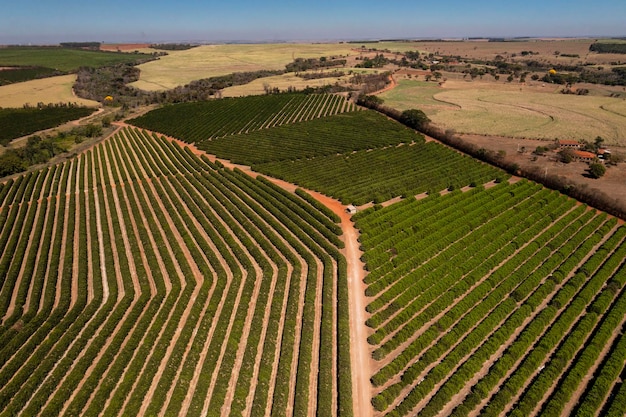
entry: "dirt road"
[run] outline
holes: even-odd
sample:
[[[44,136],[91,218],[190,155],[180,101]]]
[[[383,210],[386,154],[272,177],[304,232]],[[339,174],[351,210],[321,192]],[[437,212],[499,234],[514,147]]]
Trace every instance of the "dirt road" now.
[[[364,266],[360,259],[362,254],[359,248],[358,233],[345,207],[338,201],[317,192],[305,190],[312,196],[331,210],[340,216],[345,246],[343,253],[347,261],[350,318],[351,364],[354,416],[369,417],[374,413],[371,403],[372,393],[370,379],[370,355],[367,337],[365,303],[365,285],[363,281],[365,274]],[[237,168],[254,178],[259,175],[247,166],[233,164],[228,160],[218,160],[226,167],[232,169]],[[288,191],[293,192],[297,187],[289,182],[267,177],[271,181]],[[183,146],[188,146],[196,154],[204,154],[204,152],[190,145],[173,138],[168,138]],[[211,161],[216,161],[215,156],[206,154]]]

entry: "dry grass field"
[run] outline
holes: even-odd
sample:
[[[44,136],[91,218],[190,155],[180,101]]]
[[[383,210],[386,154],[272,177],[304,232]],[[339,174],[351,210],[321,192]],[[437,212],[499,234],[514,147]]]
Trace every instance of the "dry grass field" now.
[[[140,80],[131,85],[141,89],[153,91],[168,89],[189,83],[190,81],[238,72],[255,71],[266,69],[273,70],[284,69],[285,65],[297,57],[306,58],[326,56],[344,56],[356,53],[349,48],[353,47],[348,44],[297,44],[283,43],[281,44],[260,44],[206,45],[182,51],[168,51],[168,55],[156,60],[139,66],[141,73]]]
[[[291,87],[301,90],[310,87],[320,87],[331,84],[347,85],[355,72],[370,73],[377,70],[357,69],[345,68],[347,69],[336,69],[342,71],[346,74],[340,77],[312,79],[307,79],[297,76],[293,73],[288,73],[276,76],[259,78],[247,84],[229,87],[223,90],[222,97],[238,97],[264,94],[266,87],[272,88],[277,88],[281,91],[286,91]]]
[[[511,83],[504,81],[468,81],[449,79],[440,86],[435,83],[405,79],[399,81],[399,87],[380,95],[388,106],[401,109],[420,108],[429,116],[434,123],[446,129],[453,129],[460,133],[552,140],[557,139],[584,139],[592,141],[597,135],[605,138],[607,144],[626,146],[626,101],[622,98],[609,97],[607,92],[599,91],[595,94],[586,96],[566,95],[559,92],[562,87],[538,82],[531,82],[527,84]]]
[[[624,55],[614,54],[600,54],[589,51],[589,46],[597,39],[571,39],[530,39],[501,42],[490,42],[486,40],[464,41],[418,42],[383,42],[366,45],[378,49],[387,49],[400,52],[417,50],[423,53],[486,60],[492,60],[498,55],[508,58],[519,59],[528,59],[521,56],[521,51],[531,51],[538,54],[532,56],[539,61],[552,62],[567,65],[579,63],[606,64],[625,60]],[[579,55],[579,57],[570,57],[562,55]],[[561,54],[557,57],[554,53]]]
[[[26,103],[34,106],[41,102],[45,104],[52,103],[66,103],[71,102],[86,106],[95,107],[99,106],[99,103],[91,100],[82,99],[74,95],[72,91],[72,86],[77,76],[72,74],[6,85],[0,87],[0,107],[5,108],[23,107]]]

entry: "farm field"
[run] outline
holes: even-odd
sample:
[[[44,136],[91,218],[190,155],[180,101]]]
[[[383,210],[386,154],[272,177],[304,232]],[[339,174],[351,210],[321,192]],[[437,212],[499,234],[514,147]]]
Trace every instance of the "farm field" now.
[[[184,85],[194,80],[240,72],[282,69],[295,58],[318,58],[322,56],[339,56],[356,55],[349,44],[309,44],[280,43],[276,44],[240,44],[218,45],[204,45],[183,51],[168,51],[168,55],[161,57],[157,60],[140,65],[141,74],[140,79],[130,85],[143,90],[155,91],[173,88],[180,85]]]
[[[211,415],[236,414],[351,415],[352,408],[347,320],[346,263],[340,252],[340,229],[327,214],[297,195],[287,193],[265,181],[209,163],[170,142],[128,127],[87,152],[65,163],[12,180],[0,187],[0,274],[4,277],[0,291],[0,356],[0,415],[106,414],[111,415]]]
[[[0,66],[35,66],[55,69],[56,70],[68,72],[77,70],[81,66],[97,67],[122,63],[133,63],[141,59],[150,59],[151,55],[141,54],[124,54],[111,52],[97,51],[93,51],[56,47],[0,47]]]
[[[591,141],[598,136],[603,137],[608,145],[626,146],[626,103],[623,98],[591,95],[587,96],[567,95],[559,93],[560,87],[533,82],[531,86],[491,81],[477,81],[447,80],[440,88],[436,84],[423,81],[400,79],[398,88],[381,94],[387,105],[401,110],[418,107],[424,111],[435,124],[445,129],[454,129],[457,133],[551,140],[557,139],[585,139]]]
[[[373,111],[350,111],[338,114],[333,110],[327,116],[317,117],[327,109],[345,109],[345,103],[333,101],[340,97],[329,95],[287,95],[251,97],[196,104],[167,106],[130,121],[134,124],[196,144],[199,149],[239,164],[252,166],[253,170],[314,190],[321,191],[345,204],[361,205],[371,202],[383,202],[399,196],[407,196],[480,184],[508,177],[504,172],[460,154],[433,142],[425,144],[423,136]],[[231,119],[228,124],[219,121],[227,111],[234,111],[239,119]],[[260,102],[266,103],[262,111],[255,110]],[[242,122],[252,119],[255,125]],[[167,122],[174,119],[180,123]]]
[[[5,108],[18,108],[26,105],[35,106],[39,103],[49,104],[50,103],[75,103],[82,106],[95,107],[101,105],[96,101],[83,99],[74,95],[71,88],[76,80],[76,75],[70,74],[65,75],[11,84],[0,86],[0,107]]]
[[[301,122],[347,112],[352,112],[361,109],[341,96],[328,95],[279,94],[281,95],[256,96],[199,102],[165,106],[131,120],[132,124],[175,137],[189,143],[196,143],[215,138],[256,131],[286,124]],[[171,123],[175,119],[183,121],[183,123]]]
[[[288,73],[274,76],[259,78],[247,84],[228,87],[222,90],[222,97],[240,97],[252,95],[260,95],[265,94],[266,88],[277,88],[281,91],[288,91],[290,88],[299,90],[303,90],[307,88],[315,88],[337,83],[341,85],[347,84],[352,76],[349,69],[337,69],[346,72],[344,76],[331,78],[307,79],[297,76],[293,73]]]
[[[85,117],[93,113],[95,109],[84,107],[47,107],[43,108],[9,109],[0,109],[0,145],[5,146],[14,139],[34,133],[39,131],[58,126],[68,121]]]
[[[491,415],[624,415],[623,385],[615,379],[624,370],[623,329],[626,319],[626,297],[624,265],[626,229],[614,219],[531,182],[523,181],[512,184],[503,183],[489,189],[477,188],[465,193],[456,191],[443,196],[435,195],[421,200],[409,199],[378,210],[369,209],[355,215],[368,273],[366,277],[371,347],[374,391],[373,403],[380,416]]]
[[[597,40],[584,38],[574,39],[544,38],[520,39],[499,42],[490,42],[485,39],[470,41],[454,40],[419,42],[421,41],[384,42],[366,43],[362,45],[380,50],[387,49],[393,52],[417,51],[421,53],[451,56],[458,56],[462,58],[486,60],[493,60],[498,54],[516,60],[525,59],[521,51],[532,51],[537,59],[560,64],[569,65],[581,62],[591,64],[608,64],[622,60],[624,55],[616,54],[601,54],[589,51],[589,46]],[[564,56],[562,55],[578,55],[578,57]],[[609,42],[617,42],[615,39]],[[554,55],[559,52],[559,56]]]
[[[340,95],[277,94],[168,105],[132,120],[109,139],[61,164],[0,183],[0,415],[283,415],[287,416],[512,415],[624,415],[625,289],[626,229],[616,219],[454,151],[372,111],[362,110]],[[602,136],[609,145],[626,138],[624,99],[605,97],[600,89],[587,96],[566,96],[538,83],[525,85],[450,78],[440,86],[417,79],[401,79],[397,88],[381,94],[389,107],[423,109],[438,126],[462,132],[550,140]],[[215,75],[283,67],[295,57],[355,55],[354,44],[213,45],[178,51],[143,66],[138,89],[159,90]],[[294,79],[269,77],[224,91],[224,96],[247,95]],[[535,47],[507,41],[473,53],[496,54]],[[247,167],[232,169],[199,155],[202,151]],[[250,178],[249,169],[288,183],[289,193],[263,177]],[[344,211],[347,203],[360,206],[353,226]],[[363,252],[345,259],[357,235]],[[562,53],[585,48],[573,42],[558,46]],[[422,49],[417,43],[393,43],[393,48]],[[424,43],[423,48],[456,47],[454,43]],[[341,222],[320,200],[343,212]],[[556,47],[540,44],[546,56]],[[173,143],[180,141],[194,145],[185,149]]]
[[[435,193],[447,189],[451,190],[496,181],[501,181],[509,176],[504,172],[466,156],[455,152],[435,142],[429,142],[425,144],[401,145],[385,149],[365,150],[339,155],[315,157],[306,160],[270,162],[252,165],[253,169],[271,176],[279,178],[306,188],[314,189],[339,200],[344,204],[364,205],[370,203],[382,203],[397,197],[405,198],[424,193]]]
[[[415,142],[336,155],[312,156],[295,160],[280,155],[290,138],[298,139],[298,133],[324,140],[324,133],[313,128],[317,122],[331,128],[338,118],[362,118],[370,112],[355,112],[199,142],[200,146],[225,158],[252,164],[252,169],[340,199],[343,204],[386,201],[395,195],[380,194],[376,173],[397,169],[398,182],[405,186],[400,202],[368,209],[354,215],[366,269],[364,295],[370,350],[371,387],[374,416],[507,414],[516,415],[590,415],[594,413],[618,416],[624,415],[623,389],[618,377],[624,370],[621,329],[626,323],[626,298],[624,266],[626,230],[616,219],[527,180],[507,182],[507,176],[491,168],[481,175],[477,161],[460,162],[460,155],[434,142]],[[410,166],[427,168],[427,160],[436,161],[439,171],[410,170]],[[261,152],[263,141],[276,142],[275,150]],[[253,163],[262,155],[275,156],[276,162]],[[363,200],[337,192],[338,187],[347,195],[363,188]],[[305,176],[328,176],[326,181],[305,182]],[[460,173],[461,181],[452,185],[453,172]],[[378,123],[370,121],[366,123],[374,133]],[[350,160],[365,160],[358,169]],[[409,157],[405,166],[395,155]],[[226,147],[242,141],[227,152]],[[448,193],[431,192],[449,188]],[[414,181],[417,188],[405,188]]]

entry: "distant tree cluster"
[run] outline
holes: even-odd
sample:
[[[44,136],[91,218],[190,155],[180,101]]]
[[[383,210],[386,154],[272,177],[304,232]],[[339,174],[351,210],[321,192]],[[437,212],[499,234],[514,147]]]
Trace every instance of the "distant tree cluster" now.
[[[626,54],[626,43],[614,43],[596,42],[590,45],[589,50],[594,52],[601,53],[622,54]]]
[[[383,54],[376,54],[375,58],[363,58],[362,62],[354,66],[357,68],[381,68],[390,62]]]
[[[298,73],[297,76],[301,78],[309,80],[313,79],[334,78],[338,78],[344,76],[346,73],[342,71],[334,70],[335,71],[319,72],[308,72]]]
[[[151,43],[150,48],[154,49],[165,50],[175,51],[186,50],[191,49],[199,45],[197,45],[186,43],[161,43],[159,44],[152,44]]]
[[[52,138],[43,138],[39,136],[32,136],[27,139],[27,144],[23,147],[15,149],[7,149],[0,157],[0,177],[3,177],[25,171],[29,166],[46,162],[51,158],[67,150],[61,146]]]
[[[292,62],[286,65],[286,72],[300,72],[310,70],[318,69],[341,66],[345,66],[347,62],[345,59],[339,59],[332,57],[330,59],[326,57],[322,57],[318,58],[297,58]]]
[[[574,90],[572,88],[568,87],[560,91],[564,94],[583,95],[587,95],[589,94],[589,90],[585,88],[578,88]]]
[[[119,64],[113,66],[97,68],[89,67],[81,67],[77,73],[77,79],[74,85],[74,90],[77,96],[87,99],[103,102],[106,96],[110,96],[114,98],[116,103],[125,104],[132,102],[135,106],[139,102],[148,104],[144,98],[145,93],[126,85],[139,79],[140,70],[131,64]]]
[[[550,73],[545,74],[541,79],[543,82],[557,84],[573,84],[580,81],[580,77],[576,74],[562,73],[556,72],[558,73]]]
[[[357,100],[357,104],[371,109],[377,110],[383,105],[384,101],[383,99],[377,96],[373,95],[361,94]]]
[[[390,82],[390,72],[384,72],[379,74],[355,74],[351,77],[350,82],[352,84],[359,90],[361,94],[369,94],[373,92],[381,90],[387,86]]]
[[[80,49],[99,50],[102,43],[98,42],[63,42],[59,45],[64,48],[76,49]]]
[[[594,162],[589,165],[589,173],[592,178],[597,178],[595,179],[602,177],[606,172],[606,166],[603,164],[599,162]]]
[[[423,111],[416,109],[409,109],[402,112],[399,118],[399,121],[408,127],[413,129],[420,130],[424,129],[430,122],[430,120]]]

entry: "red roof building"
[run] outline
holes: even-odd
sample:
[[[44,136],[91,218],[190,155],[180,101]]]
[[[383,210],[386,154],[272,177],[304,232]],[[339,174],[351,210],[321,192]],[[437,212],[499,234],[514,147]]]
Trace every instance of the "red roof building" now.
[[[592,162],[596,157],[595,153],[584,151],[575,151],[573,152],[575,160],[587,162]]]
[[[580,148],[581,144],[577,141],[573,140],[558,140],[558,146],[561,148],[573,148],[577,149]]]

